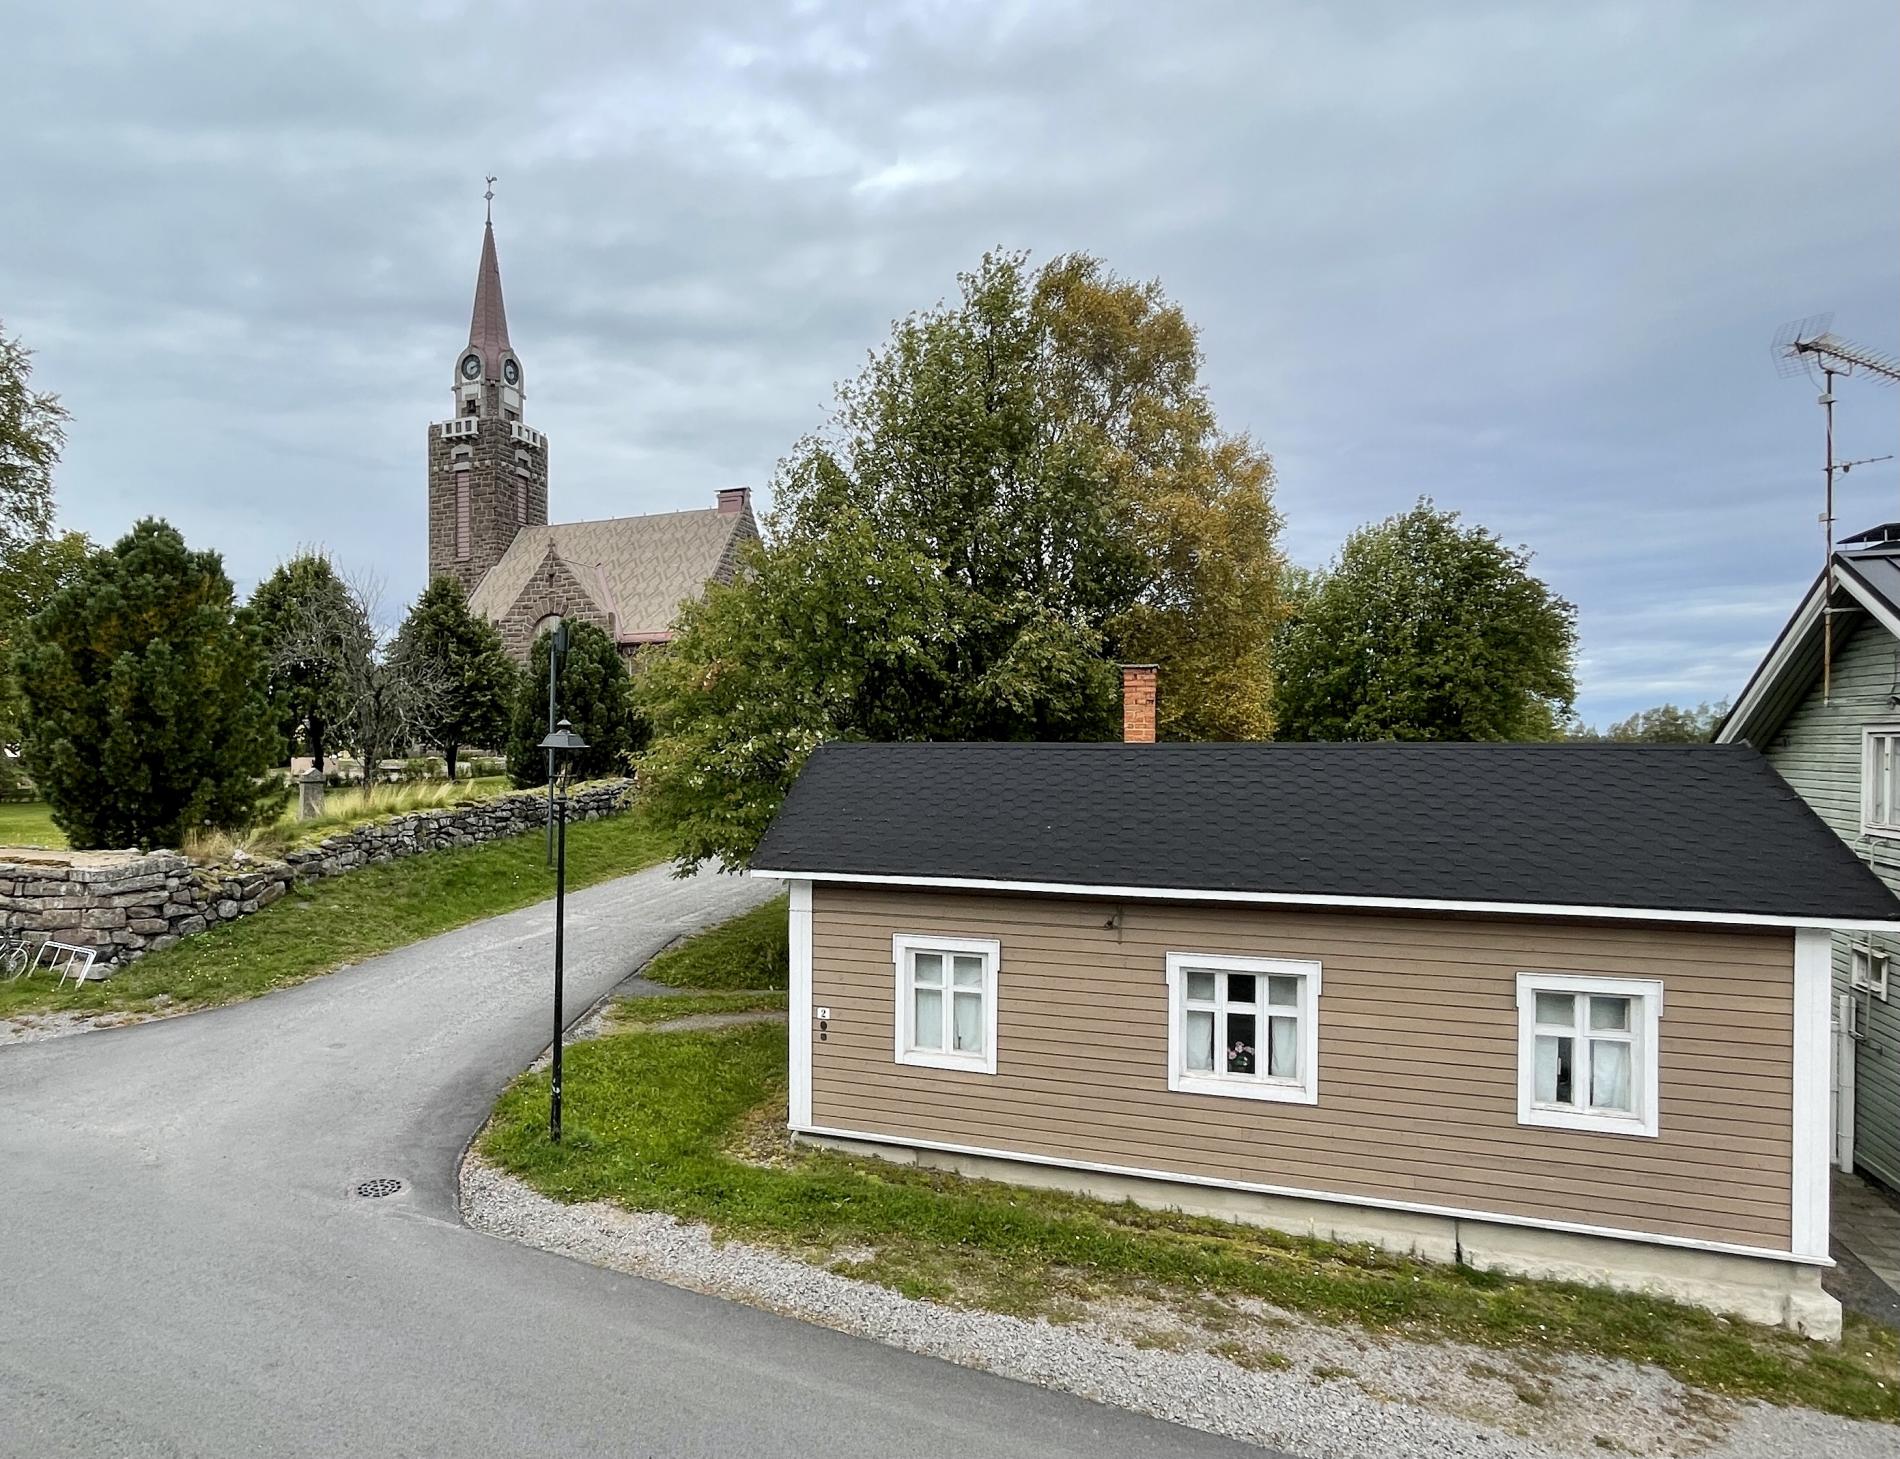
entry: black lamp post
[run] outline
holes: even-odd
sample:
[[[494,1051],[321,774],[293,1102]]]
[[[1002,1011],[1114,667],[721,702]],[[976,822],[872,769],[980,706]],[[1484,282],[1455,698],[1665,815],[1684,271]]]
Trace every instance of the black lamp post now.
[[[569,721],[563,718],[539,746],[548,751],[551,775],[550,784],[556,821],[556,899],[554,933],[553,1035],[551,1049],[550,1140],[559,1143],[562,1131],[562,1048],[563,1044],[565,834],[567,807],[567,766],[562,764],[556,774],[557,754],[587,749],[587,742],[574,731]]]
[[[549,739],[542,743],[546,746],[557,731],[557,686],[562,662],[569,648],[569,631],[566,619],[559,619],[550,632],[549,658],[548,727]],[[553,782],[555,778],[555,751],[551,747],[548,752],[549,797],[547,823],[547,850],[548,864],[552,866],[554,858],[554,829]]]

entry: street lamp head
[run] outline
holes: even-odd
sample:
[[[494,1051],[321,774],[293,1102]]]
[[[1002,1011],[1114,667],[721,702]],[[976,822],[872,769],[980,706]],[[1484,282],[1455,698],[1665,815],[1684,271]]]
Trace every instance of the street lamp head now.
[[[564,718],[558,722],[555,730],[544,738],[539,747],[545,750],[564,752],[573,752],[588,749],[588,743],[572,729],[571,722]]]

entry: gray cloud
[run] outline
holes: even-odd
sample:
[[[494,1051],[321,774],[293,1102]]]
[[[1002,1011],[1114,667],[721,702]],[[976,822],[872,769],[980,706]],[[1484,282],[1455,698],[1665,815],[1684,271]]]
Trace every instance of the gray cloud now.
[[[0,215],[0,317],[40,350],[40,381],[64,393],[77,418],[59,488],[67,521],[108,539],[146,511],[168,514],[248,584],[296,546],[319,540],[405,597],[421,585],[423,426],[441,413],[474,278],[481,173],[498,172],[497,226],[513,336],[530,370],[529,419],[551,435],[556,515],[583,517],[693,505],[733,482],[759,484],[899,315],[943,296],[986,245],[1095,251],[1125,274],[1160,277],[1203,328],[1208,380],[1224,420],[1274,451],[1293,555],[1322,561],[1351,527],[1427,494],[1537,551],[1540,569],[1582,609],[1584,711],[1601,720],[1653,701],[1730,695],[1818,562],[1818,422],[1810,391],[1770,370],[1766,340],[1784,318],[1832,307],[1843,331],[1895,344],[1899,14],[1872,0],[1807,11],[1768,5],[885,4],[145,6],[99,0],[9,21],[9,184]],[[1896,449],[1894,397],[1851,383],[1843,397],[1842,444],[1855,456]],[[1897,515],[1899,472],[1877,467],[1850,478],[1845,524]]]

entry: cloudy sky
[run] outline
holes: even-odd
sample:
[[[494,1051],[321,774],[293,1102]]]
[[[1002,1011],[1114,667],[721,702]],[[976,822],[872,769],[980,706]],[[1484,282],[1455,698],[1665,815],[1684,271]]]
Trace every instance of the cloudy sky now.
[[[1776,377],[1767,345],[1784,320],[1829,310],[1839,333],[1900,349],[1900,9],[1887,0],[1420,3],[1062,3],[305,3],[94,0],[14,8],[6,24],[6,183],[0,191],[0,321],[38,350],[36,383],[61,392],[75,417],[59,488],[64,521],[108,541],[149,512],[220,551],[243,589],[299,545],[319,543],[405,600],[424,576],[424,427],[449,412],[449,373],[466,327],[480,237],[482,174],[499,173],[495,216],[513,340],[529,373],[528,421],[549,433],[557,520],[707,505],[719,486],[768,483],[775,463],[902,313],[938,300],[987,245],[1094,252],[1124,274],[1159,277],[1202,329],[1207,379],[1225,427],[1250,432],[1275,455],[1290,555],[1321,563],[1350,528],[1430,496],[1534,550],[1540,572],[1581,608],[1583,713],[1598,722],[1650,703],[1730,696],[1820,559],[1820,421],[1812,387]],[[1900,451],[1900,395],[1857,380],[1842,388],[1840,438],[1853,457]],[[1900,517],[1900,472],[1887,462],[1848,479],[1843,527]]]

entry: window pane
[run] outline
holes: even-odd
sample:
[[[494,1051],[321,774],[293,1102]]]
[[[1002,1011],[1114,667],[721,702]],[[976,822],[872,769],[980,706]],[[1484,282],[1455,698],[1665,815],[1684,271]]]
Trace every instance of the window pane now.
[[[1535,1044],[1534,1098],[1537,1103],[1571,1103],[1572,1038],[1545,1036],[1537,1036]]]
[[[1185,989],[1187,998],[1194,1001],[1213,1002],[1216,998],[1216,974],[1208,971],[1187,971]]]
[[[1256,1068],[1256,1015],[1231,1012],[1227,1018],[1227,1041],[1225,1051],[1225,1066],[1228,1073],[1253,1074]]]
[[[1256,996],[1256,979],[1254,975],[1248,974],[1228,973],[1227,978],[1227,996],[1230,1003],[1254,1004]]]
[[[1299,978],[1291,975],[1271,975],[1268,980],[1268,995],[1270,1005],[1296,1007],[1299,1000]]]
[[[1536,1023],[1544,1025],[1575,1025],[1575,994],[1540,992],[1535,994],[1535,1011]]]
[[[1630,998],[1594,996],[1590,1000],[1590,1028],[1594,1030],[1629,1031]]]
[[[914,1046],[921,1049],[941,1050],[943,1046],[943,1030],[942,993],[938,990],[919,987],[914,994]]]
[[[984,962],[980,956],[958,954],[952,958],[954,982],[958,987],[982,987]]]
[[[1186,1068],[1191,1071],[1212,1071],[1214,1067],[1215,1014],[1211,1011],[1189,1011],[1186,1017]]]
[[[923,985],[940,986],[943,980],[943,956],[938,953],[917,952],[913,954],[913,975],[915,983]]]
[[[1269,1050],[1268,1075],[1278,1078],[1297,1078],[1299,1074],[1298,1061],[1298,1020],[1292,1017],[1274,1017],[1269,1020]]]
[[[980,993],[958,992],[953,997],[954,1025],[954,1049],[961,1052],[981,1053],[984,1047],[983,1000]]]
[[[1620,1040],[1592,1040],[1590,1044],[1591,1062],[1591,1106],[1633,1113],[1631,1082],[1632,1049],[1630,1043]]]

